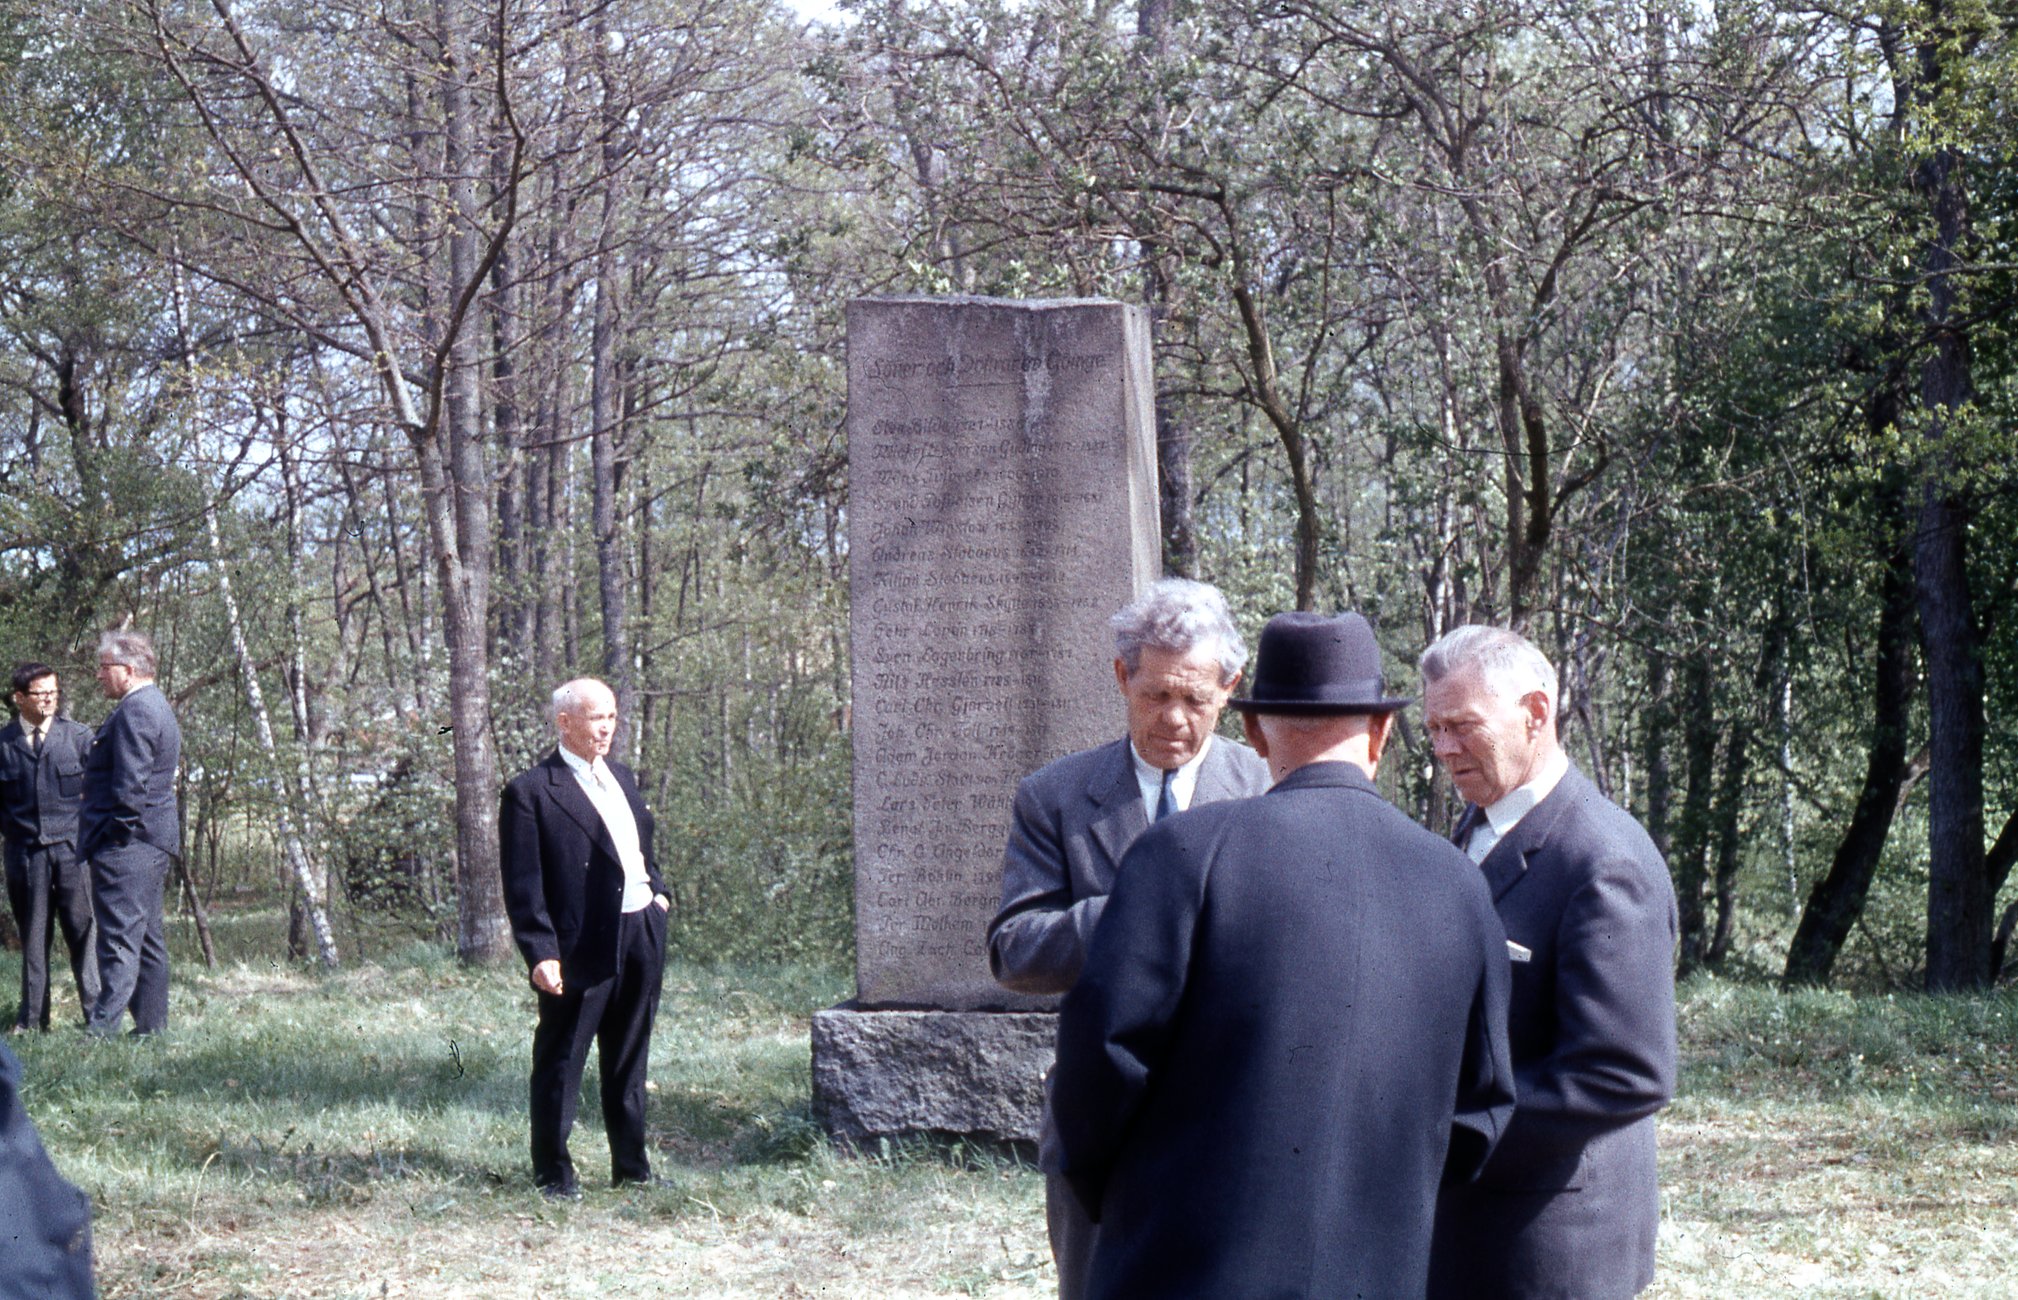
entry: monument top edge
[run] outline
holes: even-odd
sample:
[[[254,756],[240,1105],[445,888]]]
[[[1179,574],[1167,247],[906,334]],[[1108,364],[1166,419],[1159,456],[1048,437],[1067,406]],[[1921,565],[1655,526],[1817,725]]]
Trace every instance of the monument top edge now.
[[[1116,299],[1101,297],[1052,298],[1011,298],[966,294],[947,295],[902,294],[898,295],[872,295],[853,298],[848,304],[943,306],[985,306],[1042,310],[1093,307],[1127,307],[1133,305]]]

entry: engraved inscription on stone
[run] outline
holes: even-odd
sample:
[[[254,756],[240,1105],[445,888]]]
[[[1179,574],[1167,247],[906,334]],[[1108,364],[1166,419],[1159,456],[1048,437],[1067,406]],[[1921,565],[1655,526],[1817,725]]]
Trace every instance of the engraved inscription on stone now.
[[[987,972],[984,929],[999,900],[1001,860],[1016,779],[1053,758],[1118,736],[1125,727],[1112,676],[1108,616],[1158,573],[1152,410],[1146,320],[1140,309],[1098,300],[1019,302],[978,298],[859,299],[849,305],[850,551],[854,679],[857,992],[862,1005],[979,1009],[1045,1005],[1001,991]]]

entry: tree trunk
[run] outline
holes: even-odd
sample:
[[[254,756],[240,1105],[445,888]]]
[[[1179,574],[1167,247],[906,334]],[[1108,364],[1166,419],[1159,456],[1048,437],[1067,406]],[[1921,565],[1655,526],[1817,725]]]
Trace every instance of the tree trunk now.
[[[1697,651],[1687,663],[1688,697],[1684,736],[1687,785],[1673,859],[1673,872],[1679,910],[1680,946],[1678,973],[1685,975],[1702,965],[1707,955],[1705,892],[1709,877],[1710,817],[1719,729],[1713,713],[1713,683],[1707,651]]]
[[[279,834],[290,875],[301,892],[301,910],[314,936],[318,957],[324,965],[333,968],[339,964],[338,951],[323,902],[319,870],[302,835],[300,811],[307,803],[298,768],[290,768],[278,753],[275,738],[243,624],[222,545],[215,496],[206,497],[204,515],[213,564],[235,658],[262,750],[278,770],[287,771],[288,795],[277,810]]]
[[[522,666],[526,662],[530,628],[528,607],[526,434],[523,427],[516,333],[520,328],[521,289],[517,282],[515,237],[502,246],[491,272],[491,291],[486,301],[491,353],[492,421],[503,460],[496,477],[496,640],[500,660]],[[509,183],[511,150],[508,140],[500,139],[491,151],[491,186],[496,192]]]
[[[322,881],[303,834],[303,817],[309,805],[309,788],[301,762],[290,766],[279,754],[221,538],[216,493],[206,492],[203,512],[212,563],[234,657],[261,747],[274,769],[284,773],[285,792],[278,808],[278,829],[289,871],[301,893],[298,915],[313,932],[318,957],[327,968],[339,965],[338,950],[322,899]],[[196,359],[179,264],[170,276],[172,302],[179,342],[186,369],[186,398],[193,403],[198,399]],[[288,505],[288,538],[291,567],[299,551],[298,519],[294,512],[298,488],[283,430],[278,433]],[[298,611],[299,572],[289,572],[288,603]],[[208,949],[207,920],[202,921],[208,960],[215,961]],[[305,763],[306,737],[299,737]],[[290,629],[298,644],[298,624]]]
[[[450,713],[453,732],[458,899],[458,955],[467,962],[500,959],[512,952],[499,871],[496,806],[500,784],[490,718],[488,644],[491,480],[479,431],[479,395],[468,330],[456,323],[448,337],[442,364],[445,401],[439,428],[446,445],[440,452],[425,433],[417,439],[441,580],[443,616],[450,661]],[[449,283],[458,292],[473,288],[482,272],[477,240],[476,166],[465,82],[471,66],[469,33],[455,0],[437,0],[437,21],[445,60],[441,84],[444,160],[453,219],[447,239]]]
[[[1750,727],[1737,721],[1731,728],[1716,802],[1717,843],[1714,890],[1716,908],[1714,930],[1706,955],[1706,963],[1713,968],[1720,967],[1728,955],[1734,931],[1744,791],[1751,751]]]
[[[619,718],[632,719],[636,696],[629,645],[625,555],[618,523],[618,470],[621,435],[618,354],[622,344],[622,276],[616,249],[622,155],[620,109],[614,102],[617,90],[604,79],[605,113],[600,227],[596,254],[590,366],[591,410],[591,524],[597,569],[602,638],[600,673],[615,695]]]
[[[1192,507],[1192,443],[1190,431],[1177,417],[1171,395],[1159,387],[1154,414],[1164,569],[1171,576],[1193,577],[1197,561],[1197,546]],[[1143,297],[1150,316],[1152,351],[1160,355],[1174,292],[1168,255],[1161,240],[1153,235],[1141,239]],[[1171,0],[1137,0],[1137,55],[1144,79],[1154,79],[1169,47]],[[1143,128],[1144,139],[1155,139],[1163,104],[1160,95],[1149,104]]]
[[[1835,960],[1860,916],[1906,782],[1909,714],[1916,683],[1914,661],[1914,595],[1907,546],[1902,540],[1885,568],[1876,648],[1872,703],[1873,724],[1865,778],[1851,821],[1825,875],[1812,888],[1792,939],[1782,976],[1782,987],[1827,984]]]
[[[1673,846],[1670,825],[1672,784],[1667,745],[1676,724],[1672,699],[1672,661],[1666,654],[1650,646],[1647,652],[1647,672],[1652,694],[1646,716],[1643,753],[1646,829],[1664,863],[1672,861]]]
[[[1958,249],[1970,222],[1960,153],[1946,148],[1921,161],[1913,180],[1929,206],[1934,231],[1922,254],[1927,290],[1926,323],[1932,346],[1921,367],[1921,398],[1928,417],[1913,568],[1928,679],[1930,734],[1929,878],[1926,984],[1930,991],[1983,987],[1989,981],[1993,899],[1987,887],[1982,771],[1986,724],[1980,634],[1968,580],[1968,537],[1974,517],[1951,442],[1956,415],[1973,397],[1969,341],[1959,320]],[[1927,72],[1939,75],[1939,55],[1929,52]]]

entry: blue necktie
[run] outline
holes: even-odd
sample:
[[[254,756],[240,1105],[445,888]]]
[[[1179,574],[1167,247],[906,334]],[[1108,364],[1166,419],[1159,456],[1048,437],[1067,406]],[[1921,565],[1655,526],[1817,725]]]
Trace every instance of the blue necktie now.
[[[1163,774],[1161,789],[1156,808],[1154,820],[1159,821],[1178,811],[1174,796],[1172,785],[1175,769],[1167,769]]]

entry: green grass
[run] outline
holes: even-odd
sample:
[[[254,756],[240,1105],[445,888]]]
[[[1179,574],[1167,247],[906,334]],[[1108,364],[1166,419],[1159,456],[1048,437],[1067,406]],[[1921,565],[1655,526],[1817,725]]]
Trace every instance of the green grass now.
[[[1682,991],[1683,1082],[1679,1098],[1661,1119],[1664,1213],[1661,1274],[1652,1296],[2009,1297],[2018,1293],[2018,1170],[2012,1161],[2018,1135],[2018,991],[1980,997],[1862,996],[1813,991],[1788,994],[1699,978]]]
[[[1039,1175],[1016,1159],[973,1147],[914,1145],[859,1159],[833,1154],[808,1119],[808,1016],[850,993],[846,976],[816,969],[672,967],[653,1049],[650,1119],[656,1166],[673,1187],[619,1192],[592,1185],[580,1204],[551,1206],[534,1194],[526,1164],[524,1099],[532,999],[516,966],[470,971],[424,945],[329,975],[260,958],[207,972],[190,960],[176,966],[171,1031],[162,1043],[88,1042],[71,1030],[13,1040],[24,1063],[24,1098],[60,1167],[95,1199],[99,1276],[106,1297],[665,1297],[1037,1297],[1052,1293]],[[1702,979],[1683,989],[1683,1093],[1662,1119],[1664,1220],[1658,1296],[1987,1297],[2012,1295],[2018,1219],[2018,994],[1942,999],[1776,992]],[[593,1086],[575,1140],[585,1176],[607,1168]],[[12,958],[0,960],[0,989],[18,977]]]
[[[1037,1296],[1044,1273],[1040,1180],[1018,1161],[985,1152],[902,1147],[882,1158],[845,1159],[830,1151],[808,1117],[808,1016],[850,994],[846,978],[818,970],[670,968],[651,1072],[650,1120],[656,1167],[674,1186],[618,1192],[595,1184],[608,1171],[594,1086],[586,1089],[574,1146],[589,1194],[577,1205],[550,1206],[533,1192],[525,1152],[525,1093],[533,999],[516,966],[470,972],[442,955],[418,951],[329,975],[267,962],[176,967],[170,1031],[163,1042],[90,1042],[71,1029],[13,1040],[24,1063],[24,1099],[60,1168],[94,1198],[99,1281],[106,1297],[568,1296]],[[17,978],[12,961],[0,963],[0,981]]]

